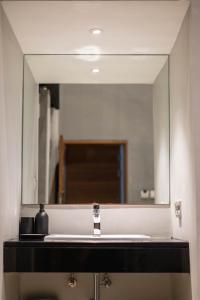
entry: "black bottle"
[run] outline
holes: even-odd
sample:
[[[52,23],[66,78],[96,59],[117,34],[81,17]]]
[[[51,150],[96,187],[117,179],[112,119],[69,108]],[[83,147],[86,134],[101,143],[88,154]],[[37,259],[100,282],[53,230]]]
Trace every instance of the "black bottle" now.
[[[35,221],[35,233],[38,234],[46,234],[47,236],[48,232],[48,216],[44,209],[44,204],[40,204],[40,209],[38,213],[36,214]]]

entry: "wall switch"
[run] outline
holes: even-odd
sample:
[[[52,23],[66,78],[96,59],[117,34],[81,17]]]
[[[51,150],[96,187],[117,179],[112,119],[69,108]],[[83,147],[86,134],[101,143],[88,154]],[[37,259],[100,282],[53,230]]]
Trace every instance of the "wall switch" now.
[[[176,201],[175,204],[175,213],[176,217],[180,220],[178,221],[181,222],[182,216],[182,203],[179,199],[179,201]]]

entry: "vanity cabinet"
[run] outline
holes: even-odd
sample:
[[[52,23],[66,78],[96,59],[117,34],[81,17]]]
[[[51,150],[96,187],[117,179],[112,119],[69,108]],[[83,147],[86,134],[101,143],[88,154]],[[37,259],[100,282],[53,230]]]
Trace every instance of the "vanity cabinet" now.
[[[4,243],[4,272],[99,272],[109,272],[130,273],[128,272],[139,273],[190,273],[189,254],[189,243],[178,240],[155,240],[151,239],[150,241],[119,242],[115,243],[110,242],[102,243],[88,243],[84,242],[78,243],[53,242],[35,241],[8,241]]]

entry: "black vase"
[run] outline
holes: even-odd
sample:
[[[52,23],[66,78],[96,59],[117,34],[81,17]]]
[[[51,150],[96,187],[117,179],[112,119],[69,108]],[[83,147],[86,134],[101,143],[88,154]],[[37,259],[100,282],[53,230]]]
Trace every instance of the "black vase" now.
[[[48,217],[47,213],[46,213],[44,208],[44,204],[40,204],[40,209],[38,213],[36,214],[35,221],[35,233],[38,234],[46,234],[47,236],[48,232]]]

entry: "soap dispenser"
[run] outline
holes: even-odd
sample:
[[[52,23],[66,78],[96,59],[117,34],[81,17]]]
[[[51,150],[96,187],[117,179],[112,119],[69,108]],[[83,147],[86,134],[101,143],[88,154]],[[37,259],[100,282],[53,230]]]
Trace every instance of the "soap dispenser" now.
[[[47,213],[46,213],[44,208],[44,204],[40,204],[40,209],[38,213],[36,214],[35,221],[35,233],[38,234],[43,234],[48,235],[48,217]]]

